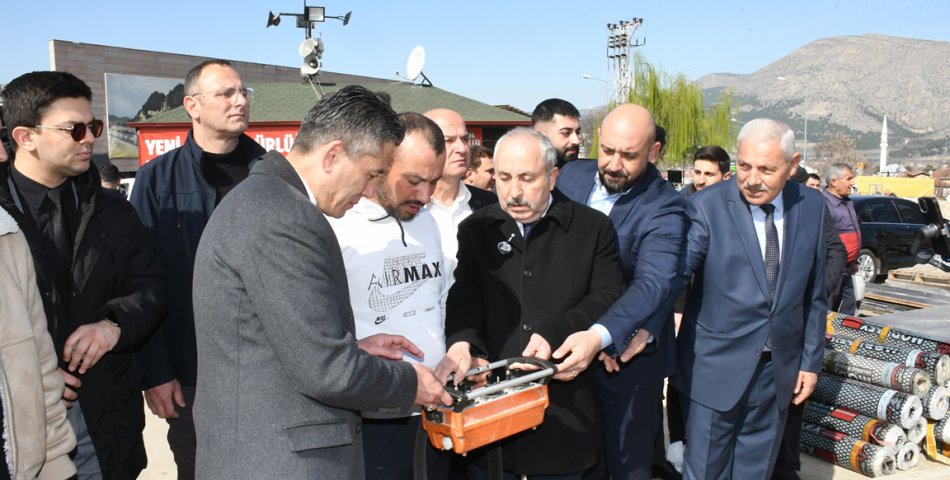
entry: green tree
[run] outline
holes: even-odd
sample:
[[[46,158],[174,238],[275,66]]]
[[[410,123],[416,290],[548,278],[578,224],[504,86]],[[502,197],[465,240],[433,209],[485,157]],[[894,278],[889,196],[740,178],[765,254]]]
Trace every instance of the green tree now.
[[[629,102],[641,105],[650,110],[658,124],[667,130],[667,144],[660,162],[661,167],[671,168],[681,168],[688,164],[696,148],[705,145],[718,145],[729,151],[734,151],[736,132],[732,132],[731,123],[737,111],[735,99],[729,91],[724,92],[718,102],[704,110],[702,90],[698,83],[690,81],[682,74],[672,75],[652,66],[637,53],[633,58],[635,86],[628,98]],[[595,157],[599,131],[595,130],[591,138],[592,142],[589,150]],[[595,122],[599,129],[603,113]],[[608,110],[615,106],[611,104]]]

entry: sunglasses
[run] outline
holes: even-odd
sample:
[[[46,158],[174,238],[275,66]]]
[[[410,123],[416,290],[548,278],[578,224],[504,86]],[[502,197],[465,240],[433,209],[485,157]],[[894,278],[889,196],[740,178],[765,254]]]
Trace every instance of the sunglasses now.
[[[88,124],[77,122],[70,127],[34,125],[32,128],[47,128],[65,131],[69,131],[72,139],[76,142],[80,142],[86,137],[87,128],[95,138],[99,138],[103,132],[104,128],[104,124],[102,120],[96,119]]]

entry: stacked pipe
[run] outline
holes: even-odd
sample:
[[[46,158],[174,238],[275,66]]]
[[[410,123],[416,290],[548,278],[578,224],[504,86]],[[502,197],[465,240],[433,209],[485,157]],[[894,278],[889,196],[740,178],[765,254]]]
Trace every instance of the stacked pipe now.
[[[840,432],[805,422],[802,426],[799,445],[800,450],[821,459],[870,477],[876,477],[893,473],[897,463],[896,459],[897,449],[892,446],[879,446],[851,437]]]
[[[817,457],[871,477],[886,475],[897,469],[904,470],[913,468],[919,463],[922,450],[932,458],[941,453],[950,456],[950,427],[948,417],[950,399],[950,344],[907,331],[863,319],[830,312],[828,318],[828,335],[824,360],[824,369],[804,413],[800,449]]]

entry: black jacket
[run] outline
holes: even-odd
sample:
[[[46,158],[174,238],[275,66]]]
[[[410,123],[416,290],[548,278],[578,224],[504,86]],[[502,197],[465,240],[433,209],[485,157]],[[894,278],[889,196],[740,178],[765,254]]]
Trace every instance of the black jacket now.
[[[142,374],[135,364],[132,351],[153,333],[164,316],[166,301],[159,265],[145,236],[145,231],[131,205],[115,195],[102,195],[97,169],[93,168],[71,180],[79,201],[80,221],[74,242],[71,286],[52,281],[60,267],[50,255],[42,255],[40,246],[45,239],[34,223],[24,216],[20,199],[10,178],[10,163],[0,167],[0,203],[19,223],[29,243],[36,268],[38,284],[56,352],[62,356],[67,337],[81,325],[109,318],[120,324],[121,334],[118,344],[81,378],[79,400],[105,479],[134,479],[145,466],[146,457],[142,436],[144,425],[144,407],[140,389]]]
[[[194,141],[193,134],[190,130],[187,139],[183,146],[154,159],[138,170],[130,201],[139,215],[160,261],[166,281],[169,304],[168,313],[159,332],[140,351],[137,358],[145,371],[142,388],[147,389],[177,379],[182,385],[196,386],[197,359],[192,302],[192,281],[195,255],[201,235],[215,207],[217,191],[205,179],[202,173],[203,150]],[[245,134],[239,137],[237,149],[243,158],[253,161],[265,153],[265,149]]]
[[[467,340],[478,353],[484,354],[492,361],[521,355],[533,333],[538,333],[556,350],[571,333],[588,329],[608,309],[624,290],[615,232],[610,220],[600,212],[573,202],[555,189],[552,205],[531,231],[526,243],[521,235],[517,223],[505,213],[497,202],[476,212],[461,223],[458,232],[459,244],[456,280],[448,295],[446,325],[447,345]],[[570,382],[552,381],[549,390],[551,404],[545,414],[544,423],[536,430],[524,432],[500,442],[505,470],[530,475],[565,474],[583,471],[595,463],[601,444],[601,428],[594,371],[589,369]],[[509,242],[511,251],[499,247],[499,242]]]
[[[498,202],[497,195],[493,192],[469,185],[464,186],[470,191],[470,198],[468,202],[469,207],[472,209],[473,213],[484,207]]]

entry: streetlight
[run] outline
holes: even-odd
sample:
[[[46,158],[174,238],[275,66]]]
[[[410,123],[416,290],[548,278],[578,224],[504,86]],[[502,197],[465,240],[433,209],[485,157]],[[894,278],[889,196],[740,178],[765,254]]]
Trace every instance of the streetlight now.
[[[604,85],[605,99],[609,106],[610,100],[609,87],[610,81],[594,77],[588,74],[583,74],[581,78],[588,80],[592,80],[602,82]]]
[[[808,102],[807,93],[806,91],[805,102],[804,123],[803,146],[803,158],[802,163],[807,164],[808,159],[807,152],[807,133],[808,131],[807,127],[808,123]],[[788,79],[784,76],[777,76],[776,79],[783,82]]]

